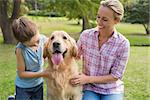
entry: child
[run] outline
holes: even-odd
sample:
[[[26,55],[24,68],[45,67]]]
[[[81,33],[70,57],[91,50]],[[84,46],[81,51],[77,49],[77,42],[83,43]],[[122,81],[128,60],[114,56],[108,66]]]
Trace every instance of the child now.
[[[35,100],[43,100],[43,78],[41,77],[45,77],[49,74],[45,71],[43,71],[42,67],[44,62],[43,59],[43,51],[44,43],[45,43],[47,39],[44,35],[40,35],[37,27],[35,24],[26,18],[22,17],[19,17],[21,18],[15,20],[12,25],[13,32],[15,37],[18,41],[19,43],[17,44],[15,54],[16,52],[17,66],[17,73],[15,82],[16,88],[16,100],[30,100],[28,99]]]

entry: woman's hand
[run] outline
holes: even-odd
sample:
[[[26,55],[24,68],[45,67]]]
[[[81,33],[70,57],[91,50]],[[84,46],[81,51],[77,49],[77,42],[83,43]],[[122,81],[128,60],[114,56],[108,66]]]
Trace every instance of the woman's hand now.
[[[84,74],[80,74],[75,76],[70,80],[70,84],[74,86],[82,85],[88,83],[89,79],[89,76],[88,76]]]

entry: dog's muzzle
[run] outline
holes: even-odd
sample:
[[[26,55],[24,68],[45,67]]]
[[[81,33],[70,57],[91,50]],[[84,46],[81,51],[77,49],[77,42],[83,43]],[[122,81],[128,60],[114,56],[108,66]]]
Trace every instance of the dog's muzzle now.
[[[56,42],[54,42],[53,45],[53,51],[51,59],[53,63],[54,64],[59,65],[63,60],[65,56],[65,53],[67,53],[67,48],[65,51],[61,51],[60,43]]]
[[[61,53],[60,47],[60,43],[56,42],[54,42],[53,45],[53,50],[54,52],[52,53]]]

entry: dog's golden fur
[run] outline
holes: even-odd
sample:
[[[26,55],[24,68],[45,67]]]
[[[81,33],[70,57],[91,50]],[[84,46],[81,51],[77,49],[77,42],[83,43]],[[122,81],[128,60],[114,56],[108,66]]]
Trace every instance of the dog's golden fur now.
[[[44,57],[48,57],[48,66],[47,70],[49,71],[49,78],[47,78],[47,99],[50,100],[81,100],[81,88],[79,87],[74,87],[69,84],[69,80],[71,79],[73,75],[77,75],[78,73],[78,67],[76,63],[75,58],[77,55],[77,48],[75,40],[69,36],[66,32],[62,31],[56,31],[54,32],[53,32],[49,38],[49,39],[44,49]],[[60,64],[56,65],[52,63],[51,57],[54,51],[53,48],[53,43],[55,42],[60,43],[60,50],[62,53],[66,53],[64,55],[63,61]]]

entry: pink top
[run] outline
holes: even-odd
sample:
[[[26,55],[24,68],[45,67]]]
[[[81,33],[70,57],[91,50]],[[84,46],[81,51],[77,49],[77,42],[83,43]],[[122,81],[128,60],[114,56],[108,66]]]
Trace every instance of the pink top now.
[[[83,85],[83,89],[86,90],[91,90],[97,93],[104,94],[110,94],[123,93],[124,91],[124,86],[122,81],[121,81],[127,62],[129,55],[130,44],[128,40],[122,35],[115,30],[113,33],[113,35],[109,38],[107,42],[104,43],[101,47],[100,49],[98,46],[98,35],[99,33],[97,28],[92,28],[94,29],[89,29],[84,31],[81,35],[79,40],[77,44],[78,46],[79,52],[79,56],[81,56],[82,54],[83,60],[83,73],[90,76],[101,76],[110,74],[119,79],[118,80],[118,81],[110,83],[104,84],[95,84],[97,83],[87,84]]]

